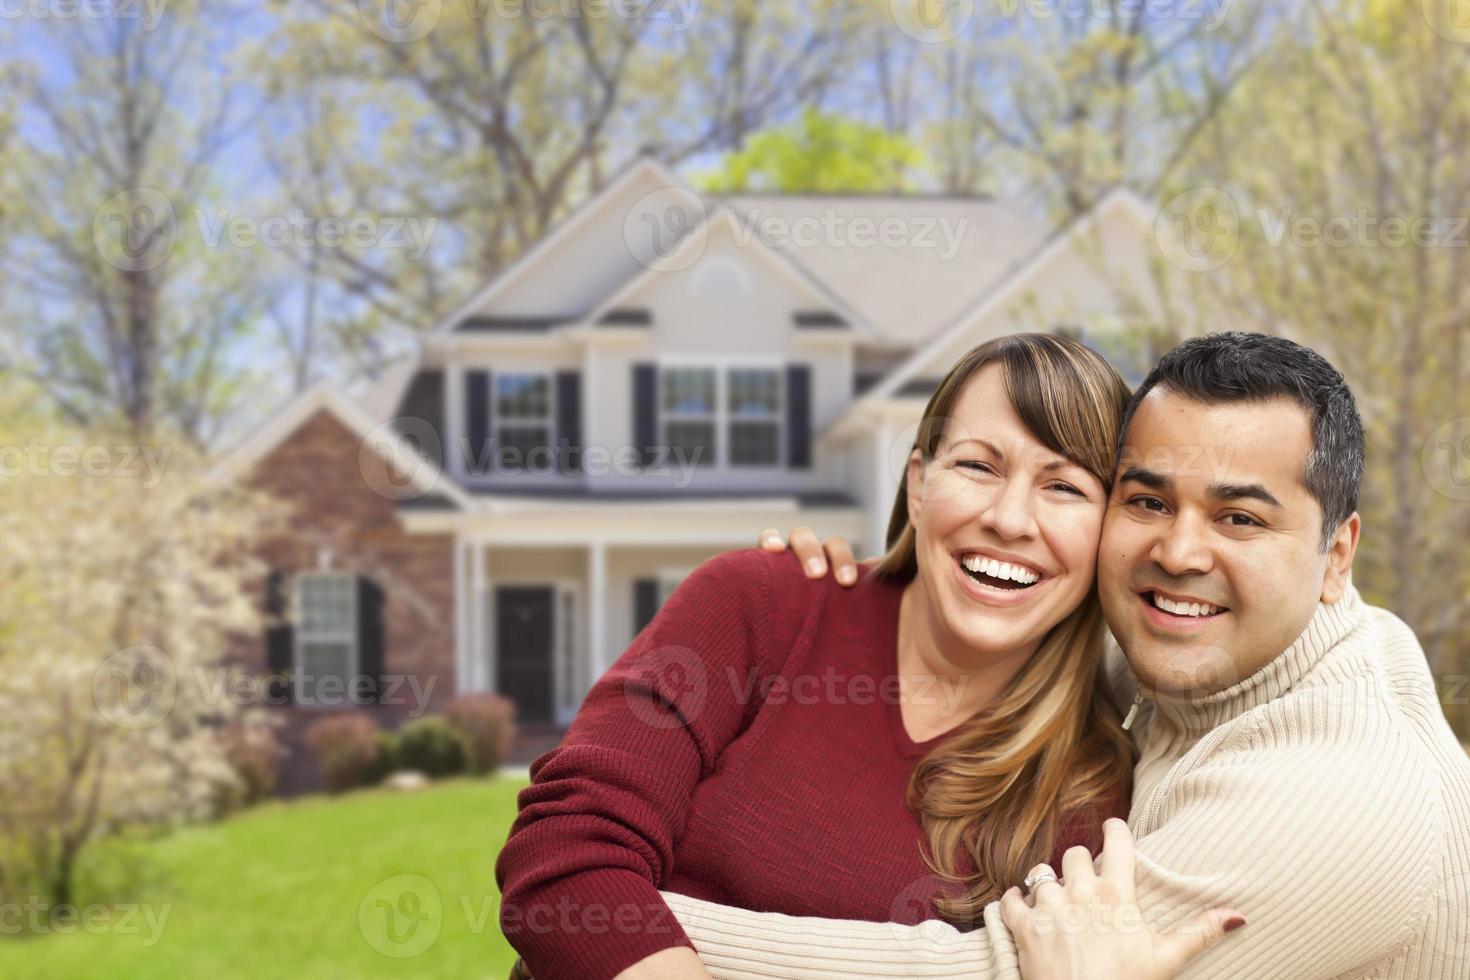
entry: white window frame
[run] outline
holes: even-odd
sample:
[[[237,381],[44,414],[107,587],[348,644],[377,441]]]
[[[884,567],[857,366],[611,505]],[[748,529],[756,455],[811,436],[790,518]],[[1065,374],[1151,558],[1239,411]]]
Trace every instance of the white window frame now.
[[[729,447],[729,460],[732,468],[758,470],[784,467],[786,460],[786,412],[787,406],[786,377],[782,368],[759,364],[732,363],[725,368],[721,376],[723,381],[722,409],[726,417],[725,423],[726,441]],[[774,412],[758,416],[743,416],[734,414],[730,408],[730,374],[737,371],[762,372],[775,374],[777,402]],[[758,422],[774,424],[776,434],[774,458],[768,462],[756,462],[734,463],[734,452],[733,426],[740,422]]]
[[[295,703],[306,707],[339,708],[346,704],[358,705],[353,699],[356,686],[354,682],[360,673],[361,665],[357,576],[350,572],[300,572],[295,578],[294,589],[297,614],[293,635],[293,690]],[[307,680],[303,662],[303,646],[307,643],[334,643],[346,640],[349,652],[347,673],[343,678],[342,703],[337,704],[306,698],[303,684]],[[349,628],[345,631],[308,632],[304,585],[309,580],[345,580],[347,584]],[[313,684],[321,679],[313,677]]]
[[[547,460],[552,470],[556,469],[556,445],[557,435],[555,413],[555,400],[556,396],[553,373],[543,369],[508,369],[501,371],[491,370],[489,404],[492,444],[495,448],[491,468],[492,473],[500,474],[499,452],[504,444],[501,438],[501,426],[520,427],[530,427],[544,424],[548,435],[547,443],[548,455]],[[540,378],[545,381],[547,394],[545,420],[529,416],[514,416],[507,424],[501,412],[498,400],[498,386],[504,377]],[[521,468],[505,470],[511,473],[529,473],[534,472],[523,459]]]
[[[713,422],[715,437],[715,462],[710,468],[717,471],[750,472],[770,472],[787,468],[788,453],[786,423],[787,400],[785,360],[744,355],[664,357],[658,360],[659,379],[657,393],[659,445],[670,446],[666,424],[671,419],[676,422],[709,420]],[[775,461],[768,463],[734,463],[732,459],[732,423],[736,421],[758,421],[753,417],[738,417],[731,414],[729,407],[730,372],[738,370],[767,371],[776,374],[779,400],[777,410],[769,420],[776,422],[777,444]],[[713,370],[715,377],[715,394],[712,414],[669,413],[664,410],[664,375],[666,371],[691,368]]]

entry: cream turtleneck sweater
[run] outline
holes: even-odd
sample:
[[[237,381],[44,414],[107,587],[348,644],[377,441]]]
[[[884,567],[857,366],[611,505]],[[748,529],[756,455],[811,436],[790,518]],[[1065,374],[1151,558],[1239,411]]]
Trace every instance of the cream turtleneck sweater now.
[[[1336,604],[1322,604],[1293,646],[1255,674],[1212,696],[1146,700],[1133,728],[1140,750],[1129,822],[1137,841],[1138,902],[1148,923],[1168,930],[1201,910],[1227,905],[1243,911],[1249,923],[1190,964],[1182,976],[1215,980],[1345,978],[1456,980],[1470,979],[1470,763],[1445,719],[1425,657],[1411,630],[1393,614],[1362,602],[1352,587]],[[993,902],[984,912],[985,927],[964,934],[937,920],[915,926],[749,912],[665,892],[664,896],[716,980],[876,978],[1019,978],[1015,946]],[[1126,706],[1138,688],[1115,646],[1108,658],[1109,678]]]

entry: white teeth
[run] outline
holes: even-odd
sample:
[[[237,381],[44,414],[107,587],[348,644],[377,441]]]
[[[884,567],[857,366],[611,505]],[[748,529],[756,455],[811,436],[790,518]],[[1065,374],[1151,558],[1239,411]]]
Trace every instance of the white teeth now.
[[[1164,611],[1180,616],[1197,617],[1204,615],[1212,615],[1220,611],[1220,607],[1204,603],[1188,603],[1176,602],[1155,592],[1152,593],[1154,605]]]
[[[976,555],[968,555],[963,558],[962,565],[971,572],[982,573],[997,578],[1014,581],[1024,585],[1034,584],[1042,577],[1034,570],[1019,564],[1006,563]]]

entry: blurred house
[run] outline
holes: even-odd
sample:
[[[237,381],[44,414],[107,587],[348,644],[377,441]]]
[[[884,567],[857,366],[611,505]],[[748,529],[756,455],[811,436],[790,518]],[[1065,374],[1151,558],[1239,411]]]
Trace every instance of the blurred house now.
[[[1087,338],[1127,332],[1130,290],[1148,279],[1154,215],[1136,197],[1119,191],[1065,229],[1047,229],[1013,206],[977,197],[869,194],[698,194],[648,157],[628,168],[423,339],[418,357],[364,392],[314,388],[285,407],[223,462],[226,473],[268,488],[298,506],[291,534],[260,546],[273,570],[260,599],[279,620],[247,655],[259,669],[284,674],[293,730],[325,712],[365,701],[390,724],[467,691],[499,691],[517,704],[523,760],[554,744],[591,684],[622,651],[685,573],[720,550],[752,546],[759,529],[804,524],[854,540],[862,554],[880,551],[897,479],[926,399],[950,364],[979,341],[1021,330],[1065,330]]]

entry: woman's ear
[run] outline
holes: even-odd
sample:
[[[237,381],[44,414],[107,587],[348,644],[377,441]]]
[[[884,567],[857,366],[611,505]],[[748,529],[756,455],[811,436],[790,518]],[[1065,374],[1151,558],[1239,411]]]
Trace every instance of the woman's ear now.
[[[918,448],[911,450],[905,469],[905,485],[909,524],[914,527],[922,510],[924,495],[924,464]]]

